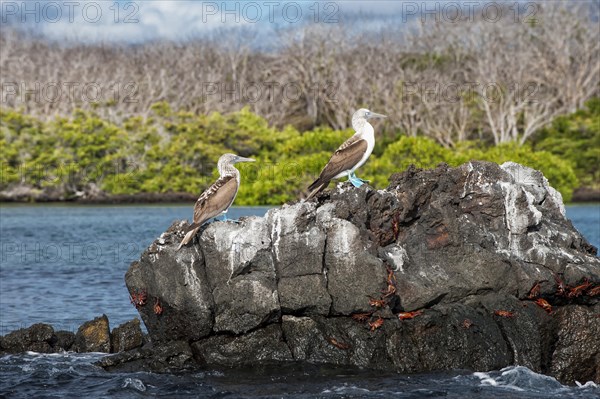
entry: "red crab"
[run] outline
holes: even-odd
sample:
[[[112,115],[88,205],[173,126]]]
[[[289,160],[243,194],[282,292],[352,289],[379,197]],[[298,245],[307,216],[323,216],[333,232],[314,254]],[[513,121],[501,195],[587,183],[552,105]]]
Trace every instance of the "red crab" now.
[[[384,322],[384,319],[380,317],[377,317],[379,318],[372,322],[369,322],[368,324],[372,332],[376,330],[382,326]]]
[[[161,305],[158,296],[155,300],[155,303],[153,307],[153,310],[156,315],[161,315],[163,311],[163,309]]]
[[[357,321],[358,322],[364,322],[368,321],[372,314],[373,313],[356,313],[351,316],[353,320]]]
[[[147,304],[147,294],[146,290],[135,291],[135,289],[130,295],[130,302],[138,309]]]
[[[424,312],[421,310],[417,310],[419,311],[408,312],[404,312],[398,313],[398,317],[401,321],[402,320],[412,319],[422,314]]]
[[[506,318],[511,318],[515,317],[515,314],[512,312],[505,310],[496,310],[494,313],[495,315]]]
[[[382,307],[386,306],[387,302],[383,299],[378,299],[370,298],[369,302],[370,306],[378,307]]]
[[[538,297],[539,297],[541,289],[540,288],[540,282],[536,282],[530,290],[528,296],[529,299],[534,299]]]
[[[546,311],[546,312],[551,313],[552,311],[552,306],[546,300],[542,298],[538,298],[535,302],[535,303]]]

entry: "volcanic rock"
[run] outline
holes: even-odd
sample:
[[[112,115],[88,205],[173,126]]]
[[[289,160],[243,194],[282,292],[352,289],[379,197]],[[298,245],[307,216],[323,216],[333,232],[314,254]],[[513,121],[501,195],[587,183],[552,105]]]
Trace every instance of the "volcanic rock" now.
[[[134,319],[122,324],[112,330],[111,335],[112,351],[113,353],[127,351],[139,347],[143,345],[143,334],[140,327],[140,320],[136,318]]]
[[[131,265],[125,281],[132,297],[143,293],[147,299],[136,304],[154,346],[162,348],[174,342],[184,342],[192,352],[179,348],[181,362],[154,362],[154,371],[162,364],[212,366],[294,361],[355,366],[412,373],[454,369],[491,370],[517,364],[554,376],[564,383],[600,381],[600,330],[597,287],[600,283],[600,260],[595,249],[568,221],[560,195],[538,171],[510,162],[501,165],[472,161],[454,169],[443,164],[432,170],[411,169],[391,177],[388,189],[375,190],[366,185],[358,189],[344,182],[309,202],[301,201],[270,210],[265,217],[246,217],[238,223],[223,220],[205,225],[191,245],[176,250],[189,224],[177,221]],[[146,347],[107,361],[112,369],[146,361],[158,353]],[[588,283],[586,290],[573,291],[574,286]],[[558,289],[564,281],[566,292]]]
[[[102,352],[109,353],[111,348],[109,322],[106,315],[102,315],[102,316],[86,322],[79,327],[75,337],[75,341],[73,345],[73,350],[77,352]]]

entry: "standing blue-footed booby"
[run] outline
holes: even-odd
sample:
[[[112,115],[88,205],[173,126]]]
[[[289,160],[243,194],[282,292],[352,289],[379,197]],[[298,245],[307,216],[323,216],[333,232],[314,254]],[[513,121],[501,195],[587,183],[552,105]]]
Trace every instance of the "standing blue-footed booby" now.
[[[220,157],[217,165],[220,176],[212,185],[201,194],[196,203],[194,209],[193,224],[189,228],[178,249],[187,244],[192,240],[203,223],[221,214],[224,214],[224,219],[229,208],[234,201],[238,191],[240,183],[240,172],[236,169],[234,165],[239,162],[254,162],[254,159],[242,157],[232,154],[225,154]]]
[[[337,149],[321,172],[319,178],[309,186],[310,193],[307,198],[308,200],[327,187],[330,181],[341,177],[348,176],[348,180],[356,187],[360,187],[365,181],[359,178],[355,175],[355,171],[364,164],[371,154],[375,145],[374,129],[367,119],[376,118],[385,118],[386,116],[372,112],[363,108],[354,113],[352,119],[352,126],[356,132],[354,135],[347,140]]]

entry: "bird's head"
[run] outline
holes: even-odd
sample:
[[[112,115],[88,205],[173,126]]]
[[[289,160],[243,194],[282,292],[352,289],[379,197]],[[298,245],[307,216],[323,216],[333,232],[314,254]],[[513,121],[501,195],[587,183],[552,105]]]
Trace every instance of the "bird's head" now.
[[[242,162],[255,162],[255,160],[251,158],[242,157],[231,153],[223,154],[219,159],[218,164],[218,169],[220,174],[222,175],[228,170],[232,170],[234,164]]]
[[[234,158],[233,163],[248,162],[255,162],[255,159],[251,158],[249,158],[235,155]]]
[[[386,118],[387,116],[373,112],[365,108],[361,108],[354,113],[352,119],[352,125],[354,129],[358,131],[364,124],[364,123],[370,119],[377,118]]]
[[[221,164],[235,164],[241,162],[255,162],[255,160],[251,158],[248,158],[229,153],[222,155],[219,159],[218,163]]]
[[[364,108],[361,108],[354,113],[353,118],[363,118],[369,120],[367,119],[378,118],[386,118],[387,116],[385,115],[376,113]]]

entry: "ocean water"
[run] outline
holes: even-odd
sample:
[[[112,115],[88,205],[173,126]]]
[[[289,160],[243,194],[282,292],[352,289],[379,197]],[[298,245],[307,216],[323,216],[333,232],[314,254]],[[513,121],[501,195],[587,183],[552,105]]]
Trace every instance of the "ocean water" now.
[[[52,324],[57,329],[76,331],[80,324],[104,313],[108,316],[112,328],[137,316],[135,308],[131,305],[124,280],[124,276],[131,262],[138,259],[143,251],[176,220],[192,219],[192,207],[159,205],[127,206],[21,205],[1,205],[0,210],[1,263],[0,272],[0,334],[40,322]],[[250,215],[264,215],[269,208],[257,207],[232,208],[227,215],[232,219]]]
[[[137,206],[2,205],[0,211],[0,335],[39,322],[52,324],[57,329],[75,331],[80,324],[104,313],[109,317],[111,328],[138,316],[130,302],[124,281],[124,274],[133,260],[176,219],[191,219],[191,206],[144,205]],[[564,387],[552,378],[537,374],[523,367],[514,367],[485,373],[466,371],[412,375],[404,375],[309,365],[255,368],[251,370],[214,370],[176,375],[161,375],[145,373],[108,373],[92,365],[104,354],[61,354],[45,355],[29,354],[0,357],[0,397],[22,398],[41,397],[112,397],[119,398],[158,397],[214,397],[225,398],[252,397],[279,397],[302,398],[314,397],[431,398],[600,398],[600,388],[591,383],[573,387]],[[567,206],[567,216],[593,245],[600,246],[600,204]],[[232,208],[229,218],[251,215],[264,215],[268,208],[251,208]]]

